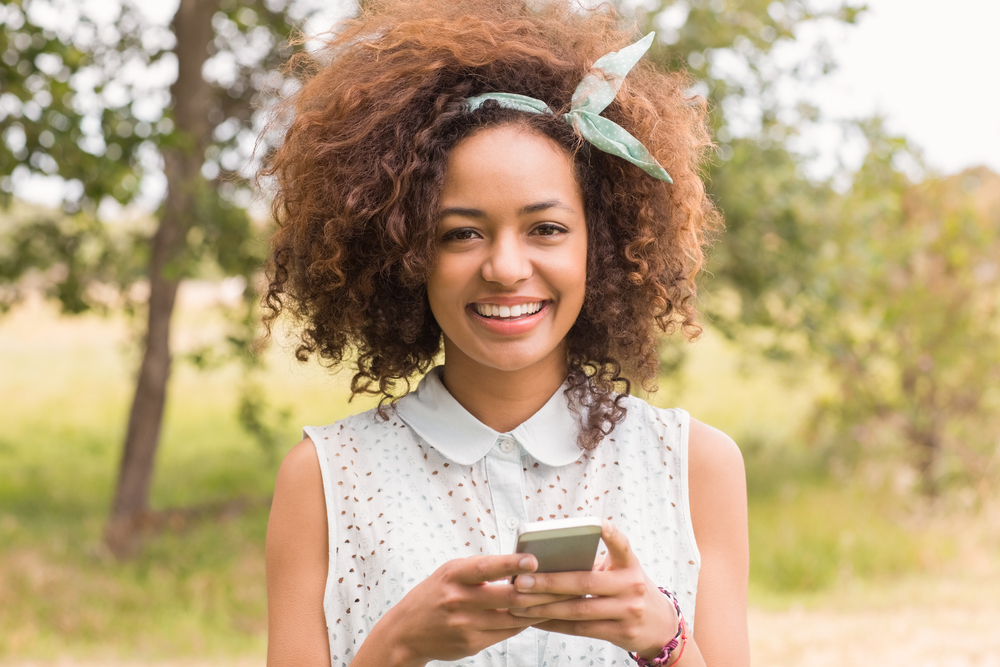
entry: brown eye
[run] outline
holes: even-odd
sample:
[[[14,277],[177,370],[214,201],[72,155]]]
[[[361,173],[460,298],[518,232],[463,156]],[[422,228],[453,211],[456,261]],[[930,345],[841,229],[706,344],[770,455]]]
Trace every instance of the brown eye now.
[[[562,226],[551,223],[546,223],[541,225],[540,225],[533,230],[533,234],[541,236],[553,236],[567,231]]]
[[[451,231],[444,235],[443,240],[447,241],[452,240],[468,240],[478,237],[478,232],[470,228],[460,228]]]

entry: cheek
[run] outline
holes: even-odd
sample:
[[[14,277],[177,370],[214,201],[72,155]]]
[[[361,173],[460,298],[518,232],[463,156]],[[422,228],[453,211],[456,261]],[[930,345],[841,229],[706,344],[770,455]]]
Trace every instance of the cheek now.
[[[565,281],[567,289],[574,294],[582,305],[586,286],[588,259],[588,249],[585,241],[574,248],[571,260],[564,270]]]
[[[440,322],[441,316],[448,317],[447,309],[459,301],[464,282],[461,276],[463,275],[462,264],[451,257],[439,257],[435,266],[428,278],[426,286],[428,297],[432,312]]]

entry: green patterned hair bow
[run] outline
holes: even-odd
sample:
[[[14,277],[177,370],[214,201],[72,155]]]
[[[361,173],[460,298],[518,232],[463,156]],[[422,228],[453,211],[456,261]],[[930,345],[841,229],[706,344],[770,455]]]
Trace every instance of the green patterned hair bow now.
[[[606,54],[595,62],[590,73],[584,78],[572,95],[570,111],[563,116],[590,144],[607,153],[618,156],[634,164],[653,177],[671,184],[672,178],[653,157],[642,143],[619,125],[599,115],[615,98],[624,78],[651,45],[655,33],[651,32],[639,41],[619,51]],[[495,100],[501,107],[528,112],[553,114],[551,108],[540,100],[522,95],[510,93],[487,93],[467,99],[473,112],[488,100]]]

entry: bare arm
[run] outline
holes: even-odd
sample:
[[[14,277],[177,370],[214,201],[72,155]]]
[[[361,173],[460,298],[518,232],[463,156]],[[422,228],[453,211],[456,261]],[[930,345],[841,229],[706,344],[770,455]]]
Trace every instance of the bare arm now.
[[[268,606],[268,640],[267,667],[301,666],[308,667],[326,667],[330,665],[330,652],[323,607],[323,599],[328,568],[329,551],[325,500],[319,463],[313,442],[308,437],[295,446],[284,458],[278,473],[268,526],[265,552]]]
[[[512,584],[488,585],[484,583],[534,571],[537,564],[533,557],[514,554],[502,556],[480,556],[449,561],[397,603],[374,628],[356,655],[352,665],[418,667],[433,659],[456,659],[473,654],[526,628],[531,621],[511,617],[506,608],[549,602],[560,596],[517,595]],[[329,562],[328,530],[322,478],[313,442],[307,437],[287,454],[279,470],[268,528],[266,550],[268,606],[268,667],[329,667],[330,650],[323,605]]]
[[[749,559],[746,482],[742,454],[732,439],[718,430],[692,419],[689,434],[689,492],[693,527],[701,558],[696,608],[695,639],[706,664],[712,667],[734,666],[745,667],[750,664],[747,622],[747,595]]]

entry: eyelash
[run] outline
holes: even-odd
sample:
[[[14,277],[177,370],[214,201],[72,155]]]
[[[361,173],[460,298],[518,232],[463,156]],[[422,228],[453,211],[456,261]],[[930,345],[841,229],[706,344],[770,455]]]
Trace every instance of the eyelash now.
[[[565,233],[566,229],[560,225],[553,223],[542,223],[531,230],[531,235],[544,236],[553,236],[561,233]],[[478,235],[477,231],[471,228],[459,228],[446,233],[443,238],[444,241],[459,240],[468,240]]]
[[[554,223],[543,223],[531,231],[541,236],[553,236],[553,235],[566,232],[565,228]]]
[[[467,240],[473,236],[462,236],[465,235],[470,235],[477,234],[477,232],[470,228],[460,228],[451,231],[444,235],[443,239],[444,241],[457,240]]]

